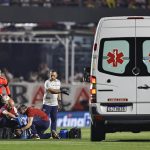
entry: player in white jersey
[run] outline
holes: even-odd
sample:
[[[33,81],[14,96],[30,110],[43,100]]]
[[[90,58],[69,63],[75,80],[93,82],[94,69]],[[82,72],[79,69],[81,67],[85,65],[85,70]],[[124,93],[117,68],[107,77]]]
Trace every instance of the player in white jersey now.
[[[61,82],[57,79],[57,75],[58,76],[56,71],[52,70],[51,72],[50,70],[50,77],[47,81],[46,79],[44,87],[45,89],[45,93],[43,99],[43,111],[45,111],[45,112],[51,119],[51,128],[50,126],[52,135],[55,139],[55,136],[57,139],[57,135],[55,135],[53,136],[53,133],[56,134],[56,125],[57,119],[58,105],[58,101],[62,100],[61,99],[61,92],[60,87],[61,89]]]

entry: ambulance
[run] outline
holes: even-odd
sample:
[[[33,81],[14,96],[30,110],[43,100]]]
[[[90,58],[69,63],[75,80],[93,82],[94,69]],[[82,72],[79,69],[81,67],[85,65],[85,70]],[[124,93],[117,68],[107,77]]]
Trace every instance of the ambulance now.
[[[105,140],[106,133],[111,133],[121,131],[130,131],[136,133],[143,131],[150,131],[150,17],[146,16],[126,16],[122,17],[107,17],[100,19],[96,31],[93,48],[92,58],[90,70],[90,97],[89,108],[91,116],[91,141],[100,141]]]

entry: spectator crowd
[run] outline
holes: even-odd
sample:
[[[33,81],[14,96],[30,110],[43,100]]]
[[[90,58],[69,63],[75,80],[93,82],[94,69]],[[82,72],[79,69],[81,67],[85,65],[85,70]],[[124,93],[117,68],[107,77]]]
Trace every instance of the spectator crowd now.
[[[17,6],[26,7],[30,6],[39,7],[49,7],[66,6],[84,7],[91,8],[97,8],[101,7],[108,8],[115,8],[119,7],[124,8],[134,8],[132,9],[141,8],[150,8],[150,0],[0,0],[0,5],[3,6]]]
[[[49,78],[49,74],[50,68],[49,68],[47,63],[40,63],[37,69],[37,71],[31,71],[29,72],[27,77],[26,77],[22,75],[18,77],[17,77],[7,68],[6,67],[1,69],[2,73],[3,76],[6,77],[6,80],[7,78],[8,82],[20,82],[24,81],[31,82],[43,82]],[[83,77],[83,73],[81,72],[75,72],[74,78],[74,82],[82,82]],[[60,75],[62,74],[59,75],[62,82],[65,82],[64,75]],[[69,79],[69,82],[71,82],[71,76]]]
[[[17,77],[14,75],[13,74],[11,71],[8,70],[10,69],[4,68],[1,69],[3,76],[7,78],[8,82],[11,82],[24,81],[24,80],[30,82],[36,82],[45,81],[49,76],[49,69],[47,64],[45,63],[40,63],[38,69],[37,67],[37,71],[31,71],[29,72],[27,77],[26,77],[22,75],[18,77]]]

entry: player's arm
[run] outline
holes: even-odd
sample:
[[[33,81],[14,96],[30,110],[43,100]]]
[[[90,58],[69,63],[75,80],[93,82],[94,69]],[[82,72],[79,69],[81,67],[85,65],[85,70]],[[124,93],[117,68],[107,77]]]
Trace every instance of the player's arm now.
[[[61,110],[62,108],[62,100],[61,93],[59,93],[58,96],[57,101],[58,99],[58,110]]]
[[[10,90],[8,85],[5,87],[7,95],[10,96],[11,96]]]
[[[52,94],[57,94],[61,93],[60,89],[57,89],[49,88],[48,87],[47,92],[50,92]]]
[[[57,94],[61,93],[60,89],[55,89],[48,85],[48,82],[46,81],[44,86],[47,92],[51,93],[52,94]]]
[[[4,85],[7,95],[10,96],[11,95],[9,85],[8,87],[8,82],[5,78],[5,85]]]
[[[22,132],[23,131],[27,129],[30,128],[33,122],[33,117],[28,117],[28,121],[27,125],[21,128]]]
[[[11,113],[6,110],[3,110],[2,113],[3,114],[11,118],[16,118],[16,116],[15,115]]]

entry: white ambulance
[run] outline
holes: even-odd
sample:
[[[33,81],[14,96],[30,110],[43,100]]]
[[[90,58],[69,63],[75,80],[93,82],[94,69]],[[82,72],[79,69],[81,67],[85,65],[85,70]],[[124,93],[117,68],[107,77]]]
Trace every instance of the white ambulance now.
[[[134,16],[129,16],[125,17],[109,17],[103,18],[99,21],[95,36],[93,48],[90,77],[90,94],[91,94],[89,107],[92,119],[91,126],[91,141],[98,141],[105,140],[105,134],[107,133],[119,131],[130,131],[136,133],[142,131],[150,131],[150,17]]]

